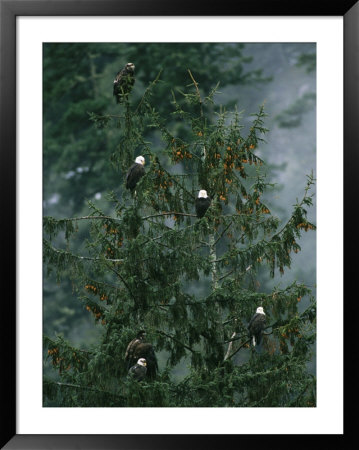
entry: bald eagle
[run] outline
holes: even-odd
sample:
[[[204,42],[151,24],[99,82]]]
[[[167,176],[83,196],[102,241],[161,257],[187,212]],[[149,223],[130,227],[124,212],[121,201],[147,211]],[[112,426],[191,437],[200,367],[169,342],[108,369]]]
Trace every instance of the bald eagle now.
[[[144,330],[140,330],[137,335],[128,345],[125,356],[125,360],[128,368],[132,367],[139,358],[143,358],[146,359],[147,367],[147,376],[152,379],[155,377],[158,369],[158,365],[157,360],[152,344],[145,342],[145,338],[146,334]]]
[[[258,307],[255,314],[253,316],[248,324],[249,336],[252,341],[253,346],[259,345],[261,342],[263,331],[265,327],[266,323],[266,316],[264,312],[263,307]]]
[[[210,198],[207,194],[207,190],[200,190],[198,196],[195,201],[195,205],[196,213],[198,218],[202,218],[205,214],[211,203],[211,199]]]
[[[140,179],[141,177],[145,175],[145,171],[144,167],[145,163],[145,160],[143,156],[138,156],[135,160],[135,162],[129,169],[126,176],[126,187],[128,190],[129,188],[132,193],[135,188],[137,183]]]
[[[124,97],[128,95],[131,91],[134,84],[135,83],[134,72],[135,67],[133,63],[127,63],[125,67],[121,71],[117,73],[113,83],[113,94],[116,98],[116,102],[119,103],[123,102]]]
[[[128,375],[137,381],[141,381],[145,379],[147,371],[147,364],[145,359],[143,358],[139,358],[136,364],[129,368]]]

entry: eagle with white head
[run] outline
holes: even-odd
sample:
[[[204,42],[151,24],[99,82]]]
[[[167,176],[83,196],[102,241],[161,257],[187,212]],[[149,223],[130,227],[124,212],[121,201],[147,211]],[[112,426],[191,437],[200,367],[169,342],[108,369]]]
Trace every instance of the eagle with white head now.
[[[145,175],[145,171],[144,167],[145,163],[145,158],[142,156],[137,156],[134,163],[129,169],[126,175],[126,188],[133,192],[138,182],[141,178],[141,177]]]
[[[262,308],[261,306],[257,308],[256,312],[251,319],[248,325],[249,335],[249,336],[252,341],[252,345],[255,346],[260,344],[265,326],[266,324],[266,314],[264,313],[263,306]]]
[[[196,214],[198,218],[202,218],[205,214],[211,203],[211,199],[208,195],[206,190],[200,190],[198,194],[198,196],[195,201],[195,206]]]
[[[136,364],[129,369],[128,374],[132,378],[137,381],[141,381],[145,379],[147,371],[147,367],[146,359],[144,358],[139,358]]]

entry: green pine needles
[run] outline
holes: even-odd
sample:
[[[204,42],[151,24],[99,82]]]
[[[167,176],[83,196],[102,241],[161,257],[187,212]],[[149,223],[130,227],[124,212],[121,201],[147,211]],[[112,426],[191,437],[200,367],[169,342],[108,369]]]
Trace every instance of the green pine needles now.
[[[203,97],[193,74],[188,70],[189,84],[183,91],[172,95],[173,114],[164,118],[151,103],[151,95],[160,81],[160,73],[149,86],[138,104],[132,105],[130,95],[118,108],[118,115],[91,113],[90,120],[104,132],[118,133],[118,144],[111,157],[111,163],[118,172],[118,192],[108,192],[106,213],[90,202],[87,216],[59,220],[44,216],[44,263],[48,272],[55,271],[59,282],[69,273],[74,291],[85,310],[102,330],[98,344],[89,349],[77,349],[60,336],[53,338],[43,337],[47,356],[54,369],[54,376],[44,378],[44,405],[58,406],[253,407],[316,406],[315,376],[308,371],[315,344],[316,303],[309,286],[294,281],[288,286],[261,290],[260,280],[268,276],[276,278],[291,268],[291,257],[301,249],[299,243],[302,233],[316,228],[307,218],[307,208],[312,205],[313,176],[309,174],[302,198],[297,201],[288,220],[283,224],[271,211],[271,194],[274,185],[268,181],[266,164],[258,155],[258,149],[265,150],[265,112],[263,106],[246,121],[238,111],[230,113],[217,107],[214,101],[216,89]],[[146,341],[154,346],[160,368],[155,379],[138,382],[128,378],[124,357],[127,346],[141,328],[147,331]],[[260,349],[252,346],[247,327],[258,306],[263,306],[267,320]],[[124,188],[126,172],[138,155],[144,155],[146,172],[132,194]],[[199,190],[206,190],[212,203],[203,218],[197,218],[194,206]],[[86,224],[87,234],[77,232],[80,224]],[[83,241],[74,252],[73,243],[79,239]]]

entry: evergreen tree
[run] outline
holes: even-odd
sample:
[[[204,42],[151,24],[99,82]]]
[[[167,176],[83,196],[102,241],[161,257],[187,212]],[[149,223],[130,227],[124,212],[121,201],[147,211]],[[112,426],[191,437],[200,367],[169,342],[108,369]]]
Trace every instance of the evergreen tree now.
[[[63,406],[170,406],[178,407],[209,406],[315,406],[315,378],[306,371],[315,337],[316,305],[309,287],[295,281],[285,288],[278,286],[267,292],[261,291],[257,275],[259,268],[265,267],[273,278],[290,269],[292,253],[300,251],[299,241],[302,232],[316,228],[307,219],[307,207],[312,205],[311,187],[314,182],[312,174],[308,176],[302,199],[296,201],[291,215],[284,224],[271,213],[269,204],[262,203],[262,194],[274,187],[266,180],[265,165],[257,150],[265,146],[264,106],[253,114],[248,132],[244,132],[243,119],[237,111],[229,113],[213,104],[215,89],[202,93],[194,75],[188,70],[187,90],[182,89],[180,102],[172,91],[173,116],[182,121],[182,127],[174,127],[171,118],[163,117],[150,100],[160,80],[160,74],[150,84],[137,104],[132,105],[130,95],[118,108],[118,115],[91,114],[91,120],[98,126],[118,134],[119,145],[110,160],[118,169],[124,185],[126,172],[138,154],[144,156],[147,163],[146,174],[138,182],[134,194],[122,189],[120,198],[113,192],[109,192],[108,201],[113,207],[109,215],[90,202],[87,216],[64,219],[44,218],[44,260],[49,272],[55,271],[59,280],[70,272],[73,288],[85,308],[103,330],[98,344],[87,350],[76,348],[60,336],[55,339],[43,337],[47,353],[59,377],[44,377],[44,405]],[[128,377],[124,356],[128,344],[140,330],[146,330],[146,340],[153,345],[159,362],[158,376],[139,382]],[[267,321],[261,346],[252,347],[247,327],[258,306],[263,306]],[[194,206],[198,191],[206,189],[212,203],[203,218],[197,219]],[[88,222],[89,234],[79,254],[72,251],[79,223]],[[174,371],[178,365],[187,366],[181,377],[174,377]],[[300,313],[297,303],[306,297],[308,306]],[[153,141],[148,141],[149,129],[153,130]],[[64,246],[59,244],[63,234]]]

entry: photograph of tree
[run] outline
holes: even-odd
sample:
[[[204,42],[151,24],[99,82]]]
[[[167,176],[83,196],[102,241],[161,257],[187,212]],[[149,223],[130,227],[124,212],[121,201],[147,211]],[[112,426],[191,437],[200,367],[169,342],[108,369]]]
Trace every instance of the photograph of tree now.
[[[43,43],[43,407],[316,407],[316,178],[316,45],[310,43]]]

